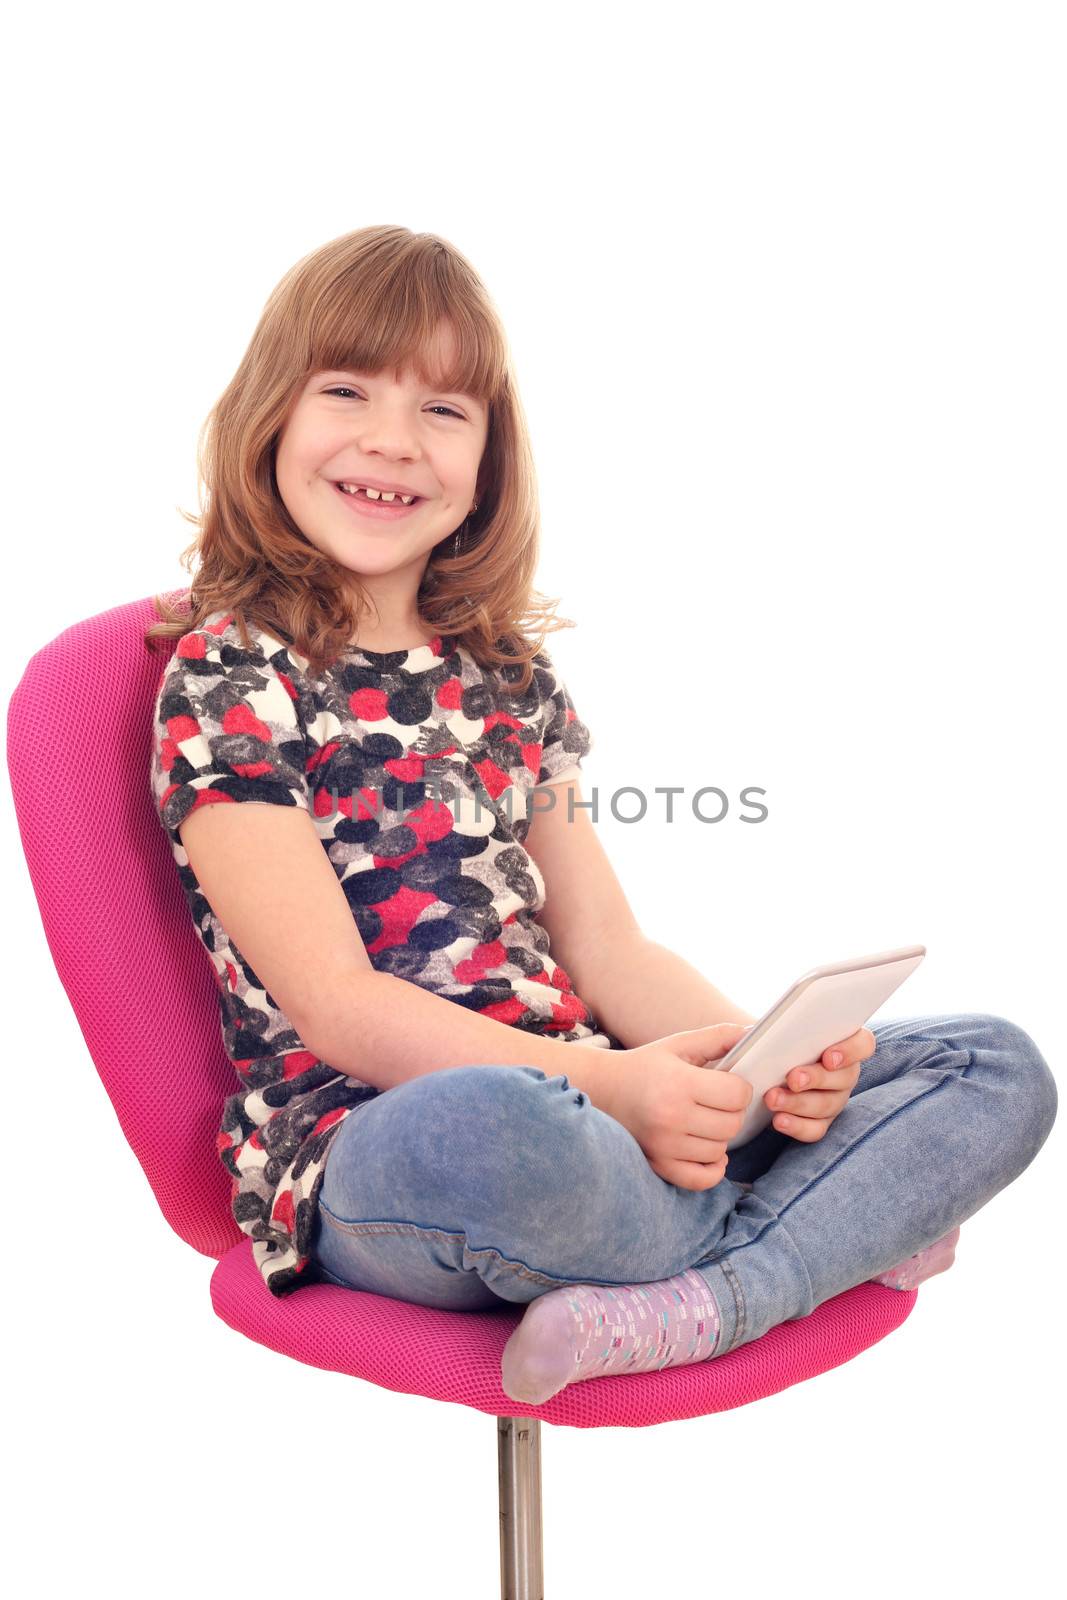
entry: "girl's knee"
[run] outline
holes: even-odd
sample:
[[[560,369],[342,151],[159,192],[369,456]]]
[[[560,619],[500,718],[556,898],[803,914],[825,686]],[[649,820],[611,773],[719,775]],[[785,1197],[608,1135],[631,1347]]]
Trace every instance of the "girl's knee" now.
[[[1014,1091],[1019,1110],[1019,1128],[1032,1148],[1031,1159],[1047,1138],[1055,1121],[1058,1107],[1058,1090],[1056,1080],[1049,1065],[1032,1037],[1019,1025],[999,1015],[983,1014],[974,1020],[982,1023],[991,1043],[1005,1054],[1009,1087]]]
[[[536,1067],[493,1066],[460,1068],[453,1075],[455,1093],[469,1106],[473,1120],[479,1125],[482,1148],[489,1142],[511,1158],[522,1151],[530,1162],[541,1160],[557,1172],[576,1163],[579,1171],[592,1157],[591,1144],[596,1142],[591,1123],[597,1114],[587,1096],[561,1074],[550,1076]]]
[[[557,1166],[571,1139],[572,1130],[580,1125],[580,1110],[591,1109],[588,1098],[562,1075],[550,1077],[537,1067],[487,1064],[455,1067],[424,1075],[395,1087],[394,1115],[403,1115],[407,1144],[413,1160],[420,1161],[432,1171],[439,1168],[444,1154],[456,1170],[479,1172],[511,1165],[521,1155],[528,1163],[539,1158]]]
[[[576,1208],[593,1216],[599,1204],[606,1204],[621,1165],[617,1148],[607,1149],[614,1133],[627,1137],[619,1125],[601,1115],[564,1074],[549,1076],[536,1067],[486,1065],[451,1068],[410,1081],[401,1088],[415,1090],[406,1100],[404,1136],[405,1156],[405,1193],[421,1198],[423,1216],[432,1213],[441,1226],[464,1227],[478,1241],[515,1238],[534,1228],[540,1238],[564,1237],[573,1226]]]
[[[395,1087],[410,1101],[419,1100],[421,1111],[439,1119],[450,1114],[468,1118],[501,1118],[513,1123],[517,1115],[534,1115],[547,1097],[538,1091],[544,1086],[558,1091],[564,1081],[561,1077],[550,1079],[541,1069],[531,1066],[478,1064],[453,1067],[422,1075]]]

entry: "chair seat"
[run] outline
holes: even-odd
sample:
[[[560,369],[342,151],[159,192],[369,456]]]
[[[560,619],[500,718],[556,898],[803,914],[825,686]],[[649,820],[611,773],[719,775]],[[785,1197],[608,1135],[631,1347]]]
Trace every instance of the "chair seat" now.
[[[601,1377],[573,1384],[540,1407],[510,1400],[500,1385],[500,1353],[526,1307],[501,1303],[501,1310],[473,1311],[439,1310],[327,1283],[309,1283],[285,1297],[272,1296],[254,1264],[251,1240],[246,1238],[222,1255],[211,1277],[211,1298],[216,1313],[234,1330],[284,1355],[322,1369],[346,1373],[391,1390],[461,1404],[495,1416],[534,1416],[559,1427],[642,1427],[734,1408],[780,1391],[848,1361],[895,1330],[910,1314],[918,1294],[866,1282],[822,1304],[808,1317],[778,1325],[762,1337],[721,1358],[656,1372]]]

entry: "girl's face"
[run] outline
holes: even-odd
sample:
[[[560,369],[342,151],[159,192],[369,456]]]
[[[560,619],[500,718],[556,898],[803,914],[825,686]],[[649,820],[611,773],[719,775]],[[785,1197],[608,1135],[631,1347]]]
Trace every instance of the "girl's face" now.
[[[372,374],[350,370],[315,371],[307,380],[278,442],[275,467],[279,492],[293,520],[311,543],[358,576],[383,614],[399,620],[416,614],[416,595],[432,548],[461,524],[475,501],[477,473],[488,435],[488,405],[471,395],[433,390],[409,369],[402,372]],[[353,486],[377,483],[419,497],[405,510],[398,498],[390,503],[347,493],[338,484]],[[426,358],[430,372],[449,370],[453,333],[446,324]]]

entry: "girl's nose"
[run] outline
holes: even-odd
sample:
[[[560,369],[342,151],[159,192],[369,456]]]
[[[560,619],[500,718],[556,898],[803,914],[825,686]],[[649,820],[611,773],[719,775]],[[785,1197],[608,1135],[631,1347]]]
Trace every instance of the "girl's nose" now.
[[[419,452],[415,427],[410,418],[398,410],[379,409],[360,418],[354,431],[358,446],[365,451],[373,451],[392,456],[414,457]]]

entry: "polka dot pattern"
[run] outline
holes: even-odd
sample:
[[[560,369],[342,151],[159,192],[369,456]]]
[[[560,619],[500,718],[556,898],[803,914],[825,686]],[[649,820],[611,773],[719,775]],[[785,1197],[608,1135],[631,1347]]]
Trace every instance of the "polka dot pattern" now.
[[[220,923],[196,879],[177,829],[199,805],[262,802],[307,810],[329,858],[374,967],[422,986],[452,1002],[534,1034],[611,1048],[622,1044],[603,1030],[552,957],[547,931],[534,920],[544,903],[544,881],[525,847],[530,790],[575,770],[591,747],[591,738],[545,650],[535,657],[533,685],[516,695],[510,673],[483,669],[465,648],[441,637],[406,652],[348,651],[322,675],[311,674],[307,660],[265,631],[251,625],[246,649],[232,615],[220,612],[180,639],[160,684],[154,715],[150,784],[196,930],[215,969],[224,1043],[242,1087],[226,1101],[216,1147],[233,1181],[233,1211],[272,1293],[282,1295],[315,1277],[310,1244],[327,1152],[341,1120],[378,1091],[311,1053]]]

